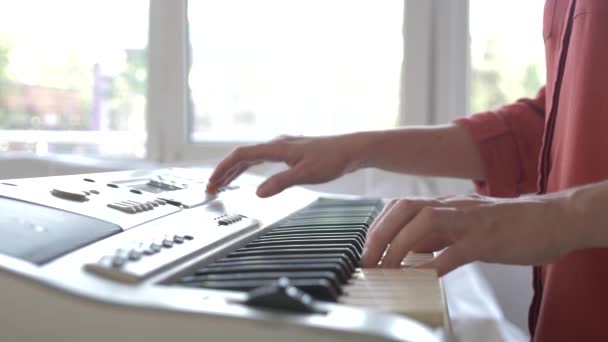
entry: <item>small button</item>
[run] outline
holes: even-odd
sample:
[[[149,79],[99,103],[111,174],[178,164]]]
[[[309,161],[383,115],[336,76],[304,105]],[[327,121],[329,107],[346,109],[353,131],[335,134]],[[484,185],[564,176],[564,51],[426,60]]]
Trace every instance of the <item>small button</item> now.
[[[130,192],[136,194],[142,195],[143,193],[143,192],[137,189],[131,189]]]
[[[185,235],[183,236],[185,240],[193,240],[194,238],[193,236],[189,235]]]
[[[124,201],[119,203],[122,204],[120,205],[127,206],[136,212],[139,213],[143,212],[143,209],[136,203],[138,202],[128,201]]]
[[[162,247],[162,246],[156,243],[151,243],[149,247],[149,250],[154,251],[152,252],[157,253],[161,251]]]
[[[148,209],[146,205],[142,203],[135,201],[130,200],[125,202],[129,204],[133,207],[139,212],[147,211]]]
[[[175,199],[164,198],[163,200],[167,203],[171,205],[180,207],[182,204],[181,202]]]
[[[184,242],[184,238],[181,236],[175,235],[173,238],[173,240],[175,243],[182,244]]]
[[[142,255],[142,253],[138,251],[134,250],[131,250],[128,254],[128,259],[132,261],[136,261],[141,259]]]
[[[116,184],[110,183],[106,185],[109,187],[114,188],[118,188],[120,187]]]
[[[101,193],[97,190],[89,190],[90,193],[97,195],[98,195]]]
[[[173,241],[166,239],[162,241],[162,246],[166,248],[172,248],[174,243],[173,242]]]
[[[88,178],[84,178],[83,180],[87,182],[89,182],[94,183],[95,181],[95,180]]]
[[[156,253],[152,250],[148,248],[149,249],[146,249],[142,250],[142,254],[148,256],[155,254]]]
[[[82,202],[88,201],[87,195],[83,192],[75,190],[71,190],[55,188],[51,192],[52,195],[63,199],[75,201]]]
[[[130,206],[120,203],[111,203],[107,205],[107,206],[113,209],[114,209],[130,214],[135,214],[137,211],[135,209]]]
[[[166,201],[159,199],[158,199],[154,201],[160,205],[165,205],[167,204]]]
[[[115,255],[112,259],[112,263],[111,261],[112,267],[119,268],[125,265],[127,261],[128,260],[124,257],[119,255]]]

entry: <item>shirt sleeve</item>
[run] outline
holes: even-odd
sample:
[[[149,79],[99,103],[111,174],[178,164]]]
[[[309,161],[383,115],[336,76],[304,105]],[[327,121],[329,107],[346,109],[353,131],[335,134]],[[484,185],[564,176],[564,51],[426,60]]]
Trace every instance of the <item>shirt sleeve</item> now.
[[[538,167],[545,121],[545,88],[543,87],[534,99],[522,99],[513,104],[505,106],[493,111],[478,113],[471,116],[457,119],[453,122],[468,129],[479,149],[483,163],[485,180],[475,182],[477,192],[484,195],[499,197],[515,197],[522,194],[536,192],[539,172]]]

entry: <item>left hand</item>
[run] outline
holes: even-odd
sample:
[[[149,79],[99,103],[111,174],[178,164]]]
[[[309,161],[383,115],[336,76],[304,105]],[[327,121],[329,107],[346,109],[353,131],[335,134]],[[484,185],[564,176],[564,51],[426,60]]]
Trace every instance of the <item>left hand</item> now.
[[[460,266],[473,261],[535,265],[547,263],[573,250],[578,244],[575,220],[568,209],[566,201],[560,197],[534,196],[512,199],[500,199],[477,196],[467,196],[436,199],[400,199],[391,201],[370,227],[362,259],[362,265],[367,268],[379,265],[389,268],[399,267],[404,257],[411,251],[446,249],[431,262],[423,267],[435,267],[441,276]]]

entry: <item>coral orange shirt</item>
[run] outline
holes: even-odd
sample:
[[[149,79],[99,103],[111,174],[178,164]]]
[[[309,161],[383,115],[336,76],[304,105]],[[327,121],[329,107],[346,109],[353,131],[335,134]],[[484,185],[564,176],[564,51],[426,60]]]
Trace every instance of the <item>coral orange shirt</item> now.
[[[512,197],[531,192],[551,192],[608,179],[608,66],[608,0],[546,0],[543,33],[546,52],[547,77],[546,85],[534,99],[525,99],[499,109],[456,120],[455,122],[468,128],[480,149],[484,165],[485,181],[476,184],[479,192],[493,196]],[[533,342],[608,340],[608,249],[593,249],[574,252],[551,264],[534,268],[534,284],[535,293],[530,309],[529,323]]]

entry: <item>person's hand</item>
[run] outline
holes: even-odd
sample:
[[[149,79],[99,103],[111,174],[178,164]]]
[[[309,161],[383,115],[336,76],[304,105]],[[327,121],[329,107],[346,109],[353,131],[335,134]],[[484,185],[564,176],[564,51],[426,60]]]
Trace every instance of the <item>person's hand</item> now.
[[[219,163],[209,179],[208,189],[217,189],[230,183],[249,168],[263,162],[283,162],[289,167],[286,171],[280,172],[267,179],[257,190],[257,195],[261,197],[269,197],[281,192],[291,186],[299,184],[316,184],[330,181],[349,172],[353,171],[358,167],[355,156],[357,149],[354,136],[350,135],[342,136],[318,137],[300,137],[282,136],[269,142],[254,145],[238,147]]]
[[[561,197],[538,196],[507,200],[476,196],[427,200],[403,199],[390,201],[370,227],[362,258],[362,266],[369,267],[380,266],[390,268],[399,267],[403,259],[410,251],[446,249],[431,262],[420,267],[432,267],[437,269],[439,275],[443,275],[460,266],[473,261],[480,261],[500,263],[535,265],[547,263],[573,250],[578,244],[576,230],[576,220],[567,206],[567,201]]]

